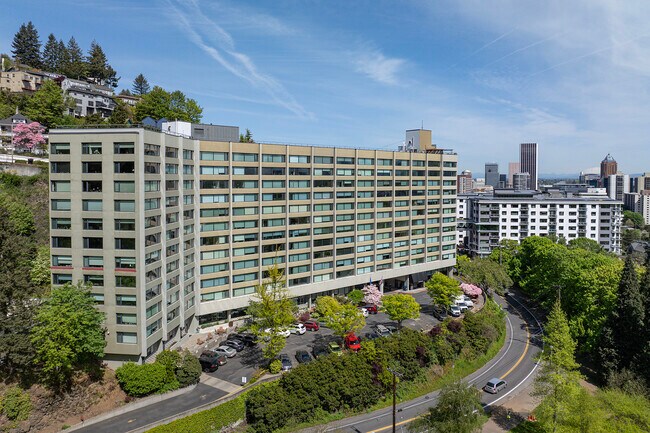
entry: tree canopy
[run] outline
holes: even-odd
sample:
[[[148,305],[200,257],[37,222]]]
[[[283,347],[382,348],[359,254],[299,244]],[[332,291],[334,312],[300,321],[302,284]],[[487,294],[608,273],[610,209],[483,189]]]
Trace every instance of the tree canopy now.
[[[445,308],[451,306],[454,302],[454,298],[462,293],[458,281],[439,272],[435,272],[425,284],[428,293],[432,300],[433,304],[445,307]]]
[[[47,128],[51,128],[56,126],[62,124],[64,116],[64,110],[70,106],[69,98],[65,97],[60,87],[50,80],[45,80],[41,87],[29,100],[26,107],[25,114],[34,121],[38,122]]]
[[[94,300],[88,287],[79,284],[73,285],[68,283],[61,287],[53,287],[49,296],[38,310],[35,320],[35,324],[31,331],[31,340],[36,349],[35,363],[40,367],[42,380],[54,389],[61,389],[69,384],[75,369],[87,369],[92,371],[93,367],[98,368],[104,353],[105,342],[104,335],[104,314],[95,308]]]
[[[140,96],[147,94],[150,90],[150,86],[147,80],[141,72],[134,80],[132,87],[133,94]]]
[[[158,86],[154,86],[152,90],[143,96],[141,101],[135,107],[135,117],[136,121],[140,121],[146,117],[149,116],[157,120],[164,118],[170,120],[178,120],[196,123],[201,121],[203,109],[199,106],[195,100],[188,98],[180,91],[169,92]]]
[[[316,302],[316,310],[321,317],[321,320],[337,335],[342,337],[351,332],[359,332],[365,325],[365,319],[361,311],[355,306],[351,304],[342,304],[337,300],[330,296],[320,296]]]
[[[403,321],[407,319],[417,319],[420,315],[420,306],[413,296],[406,294],[396,293],[398,294],[391,294],[383,296],[382,301],[382,310],[388,315],[390,319],[395,321],[398,323],[398,327],[401,329]]]
[[[116,72],[109,64],[106,56],[101,46],[94,40],[91,44],[90,49],[86,58],[87,66],[87,78],[95,82],[96,84],[105,85],[116,87],[119,79],[116,76]]]

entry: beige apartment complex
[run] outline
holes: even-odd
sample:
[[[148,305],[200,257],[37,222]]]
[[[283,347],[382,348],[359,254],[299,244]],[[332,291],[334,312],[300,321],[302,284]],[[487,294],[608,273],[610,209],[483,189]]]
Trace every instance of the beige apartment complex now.
[[[269,144],[203,141],[137,128],[51,131],[52,266],[55,284],[81,280],[92,282],[99,307],[107,313],[108,344],[106,352],[114,361],[143,358],[168,346],[201,324],[230,320],[243,316],[251,296],[270,265],[276,264],[285,271],[288,289],[301,307],[309,307],[318,295],[337,293],[343,294],[370,281],[383,283],[383,290],[411,288],[423,282],[433,271],[450,269],[456,261],[456,154],[427,146],[427,151],[407,152]]]

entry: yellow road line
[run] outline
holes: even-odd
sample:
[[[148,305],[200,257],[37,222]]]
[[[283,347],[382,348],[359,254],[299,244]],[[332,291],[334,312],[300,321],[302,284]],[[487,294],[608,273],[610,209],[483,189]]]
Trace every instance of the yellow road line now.
[[[526,343],[524,351],[521,356],[517,361],[505,374],[501,376],[501,380],[507,376],[522,362],[524,358],[527,353],[530,343],[530,335],[528,325],[526,325],[526,332],[527,334],[526,339]]]
[[[524,351],[520,357],[517,361],[505,374],[501,376],[501,380],[507,376],[522,362],[524,358],[527,353],[530,343],[530,335],[528,325],[526,325],[526,330],[527,334],[526,339],[526,343]],[[413,421],[421,417],[422,415],[415,417],[405,420],[399,422],[395,424],[397,426],[405,424]],[[378,429],[373,430],[372,433],[380,432],[392,428],[392,424],[385,426]]]

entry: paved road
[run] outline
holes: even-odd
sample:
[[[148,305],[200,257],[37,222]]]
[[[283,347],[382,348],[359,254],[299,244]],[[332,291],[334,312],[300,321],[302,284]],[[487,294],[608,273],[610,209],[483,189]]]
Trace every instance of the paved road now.
[[[530,381],[537,366],[535,358],[541,349],[540,328],[536,319],[517,298],[510,297],[497,300],[508,313],[507,320],[507,336],[506,343],[495,359],[465,379],[481,389],[490,378],[497,377],[506,379],[509,387],[496,396],[482,392],[482,400],[484,406],[497,405],[510,395],[519,391],[524,385]],[[370,432],[389,432],[392,428],[392,407],[335,422],[328,425],[303,431],[308,432],[339,431],[344,432],[349,431],[357,433]],[[397,405],[398,412],[396,425],[405,427],[420,415],[428,411],[429,407],[435,405],[438,393],[434,392],[422,397]]]

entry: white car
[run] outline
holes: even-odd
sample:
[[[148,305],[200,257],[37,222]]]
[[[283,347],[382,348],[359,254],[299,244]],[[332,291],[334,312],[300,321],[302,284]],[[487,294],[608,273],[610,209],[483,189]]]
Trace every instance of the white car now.
[[[358,309],[362,312],[363,316],[364,317],[368,317],[369,315],[369,313],[367,309],[363,307],[361,307]]]
[[[296,334],[301,335],[305,334],[306,330],[306,327],[301,323],[296,323],[298,324],[294,324],[289,330],[291,334]]]
[[[234,357],[237,353],[238,352],[234,349],[228,346],[223,345],[218,347],[214,350],[214,352],[219,354],[220,353],[230,358]]]
[[[286,338],[288,338],[291,334],[290,330],[286,329],[281,329],[277,331],[277,334],[282,336]],[[266,328],[264,332],[270,334],[274,331],[270,328]]]
[[[460,316],[462,312],[460,308],[456,305],[451,305],[449,308],[449,310],[450,314],[454,317],[458,317]]]

